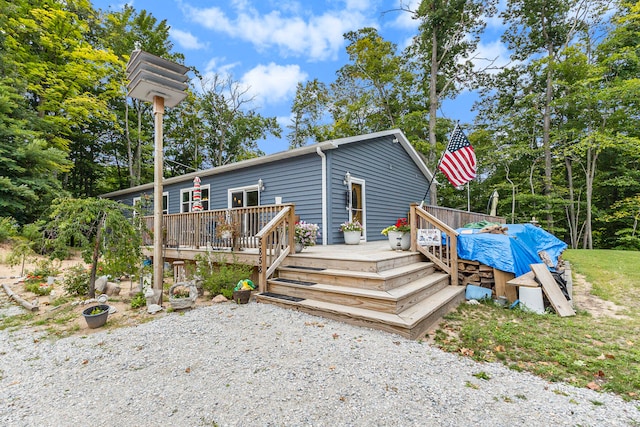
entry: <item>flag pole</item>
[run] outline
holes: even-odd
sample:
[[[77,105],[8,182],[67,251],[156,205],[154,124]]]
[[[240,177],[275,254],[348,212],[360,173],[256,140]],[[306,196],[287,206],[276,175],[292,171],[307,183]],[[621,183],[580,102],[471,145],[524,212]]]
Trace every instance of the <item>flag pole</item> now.
[[[447,143],[447,145],[441,155],[436,166],[435,170],[432,174],[432,176],[428,183],[426,192],[425,193],[419,206],[423,208],[425,200],[430,190],[430,188],[435,179],[435,176],[439,170],[440,165],[448,147],[450,142],[451,142],[451,136],[455,131],[456,128],[459,127],[459,121],[460,120],[456,121],[456,125],[454,128],[454,132],[452,132]]]

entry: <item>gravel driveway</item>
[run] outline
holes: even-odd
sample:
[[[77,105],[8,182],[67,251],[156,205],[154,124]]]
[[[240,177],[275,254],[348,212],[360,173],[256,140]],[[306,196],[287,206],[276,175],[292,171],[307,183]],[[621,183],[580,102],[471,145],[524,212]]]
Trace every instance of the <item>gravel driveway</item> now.
[[[532,375],[511,371],[499,364],[482,364],[388,333],[361,328],[264,304],[237,305],[229,303],[164,316],[146,324],[53,341],[20,332],[0,331],[0,426],[67,426],[90,425],[150,426],[502,426],[619,426],[640,424],[639,402],[625,402],[616,396],[545,381]],[[489,379],[477,378],[484,372]]]

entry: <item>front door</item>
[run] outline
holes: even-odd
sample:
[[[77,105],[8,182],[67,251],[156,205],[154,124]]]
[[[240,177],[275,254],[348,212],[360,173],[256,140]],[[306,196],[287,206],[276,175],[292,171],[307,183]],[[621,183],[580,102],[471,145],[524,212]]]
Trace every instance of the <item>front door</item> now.
[[[365,191],[365,184],[364,180],[351,177],[350,182],[350,186],[349,221],[357,221],[361,223],[365,231],[362,234],[361,239],[366,241],[366,222],[365,199],[364,195]]]

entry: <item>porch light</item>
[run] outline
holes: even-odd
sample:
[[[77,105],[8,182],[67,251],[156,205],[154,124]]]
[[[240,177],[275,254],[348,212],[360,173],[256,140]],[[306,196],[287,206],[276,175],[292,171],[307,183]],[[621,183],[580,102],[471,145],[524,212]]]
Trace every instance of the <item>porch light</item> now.
[[[265,189],[265,187],[262,179],[260,178],[258,181],[258,187],[260,191],[264,191]]]
[[[344,178],[343,183],[343,185],[348,186],[350,184],[351,176],[350,172],[347,171]]]
[[[143,51],[137,45],[127,64],[126,70],[129,81],[128,88],[128,96],[142,101],[153,102],[154,124],[154,224],[153,287],[159,296],[157,304],[161,305],[162,301],[163,277],[162,234],[163,196],[163,121],[164,107],[174,107],[186,97],[187,81],[187,67]]]

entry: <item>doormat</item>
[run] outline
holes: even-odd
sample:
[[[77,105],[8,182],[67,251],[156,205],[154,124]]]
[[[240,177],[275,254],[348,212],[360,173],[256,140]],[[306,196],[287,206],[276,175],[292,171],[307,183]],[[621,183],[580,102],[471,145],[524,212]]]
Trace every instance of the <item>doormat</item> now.
[[[315,267],[297,266],[291,265],[287,265],[286,268],[301,269],[316,271],[321,271],[325,270],[325,268]]]
[[[302,298],[291,296],[279,294],[268,292],[266,292],[261,294],[261,295],[272,298],[286,300],[286,301],[299,302],[305,300],[305,298]]]
[[[299,280],[290,279],[282,278],[275,278],[274,281],[276,281],[294,284],[302,285],[307,286],[311,286],[317,284],[316,282],[303,281]]]

